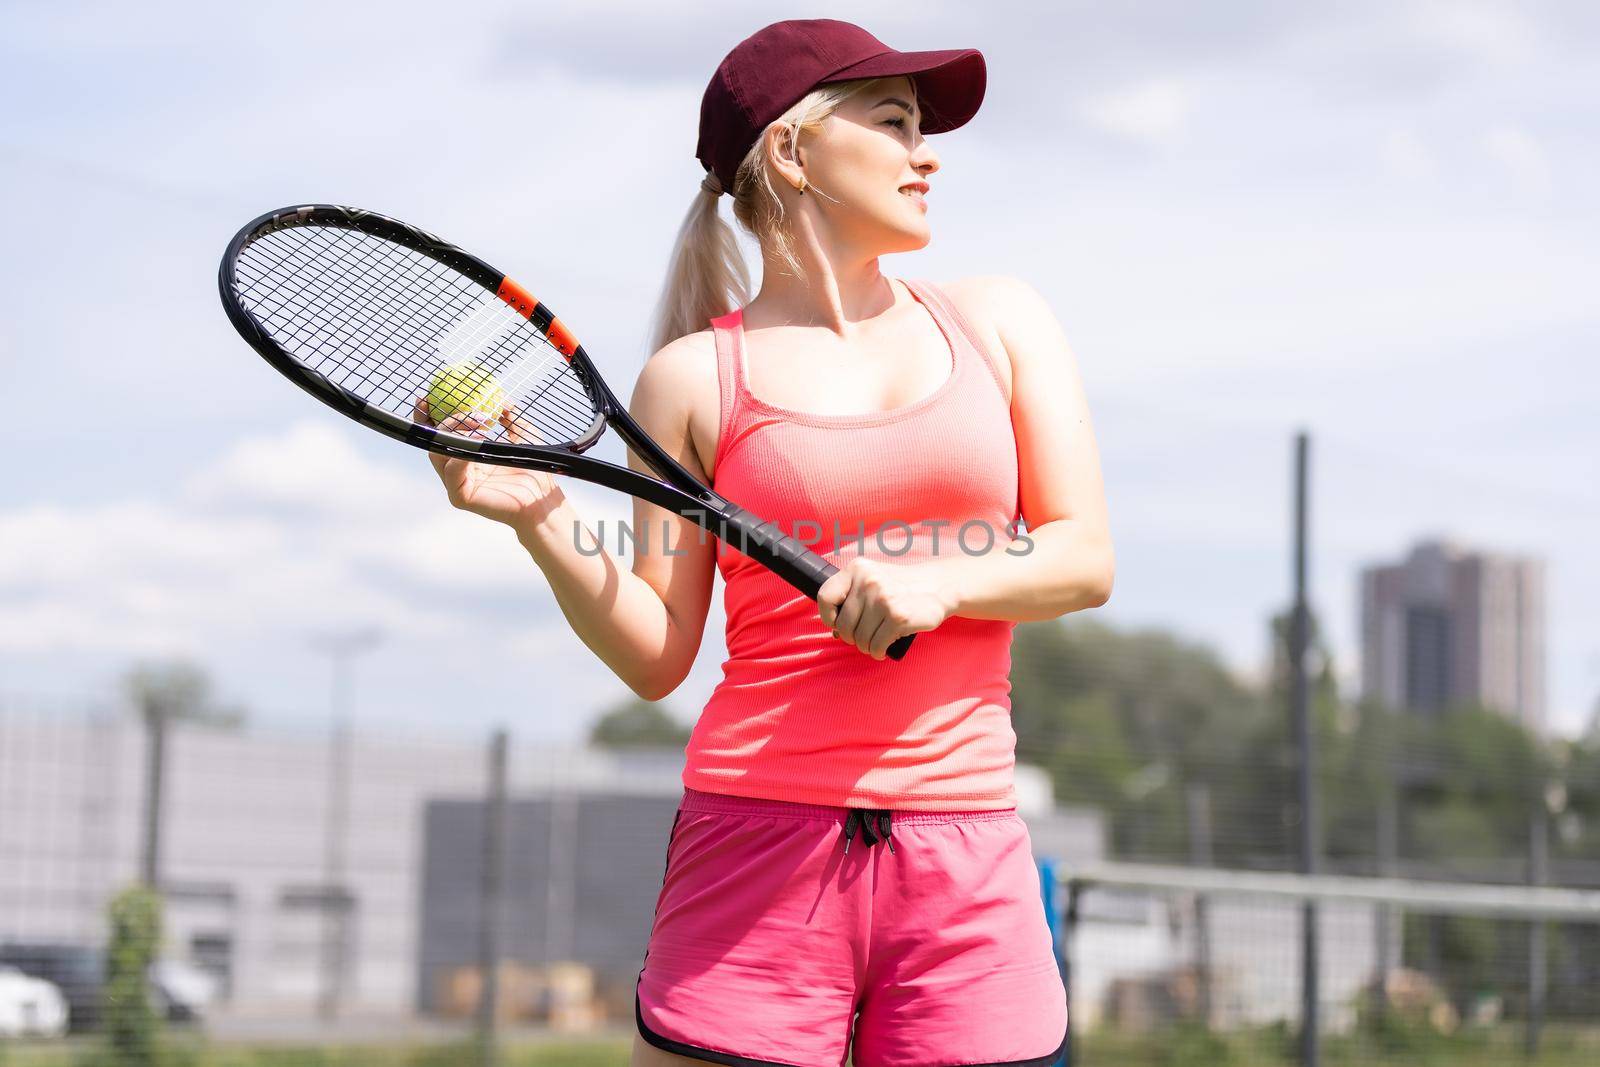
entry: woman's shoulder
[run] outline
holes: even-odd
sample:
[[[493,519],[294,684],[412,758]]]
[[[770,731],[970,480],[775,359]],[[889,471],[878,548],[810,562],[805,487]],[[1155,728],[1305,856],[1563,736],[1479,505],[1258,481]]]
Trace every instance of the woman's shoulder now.
[[[709,370],[711,382],[715,383],[717,358],[714,333],[709,328],[672,339],[648,357],[641,371],[636,388],[651,393],[659,392],[683,396],[692,392],[693,383],[704,381]]]
[[[711,458],[714,454],[721,402],[715,332],[708,328],[673,339],[648,357],[637,381],[630,409],[650,434],[687,434],[702,469],[709,475]]]
[[[1025,293],[1031,289],[1027,282],[1010,275],[977,275],[951,280],[935,282],[987,349],[1004,381],[1006,394],[1009,398],[1013,367],[1011,358],[1002,338],[1002,327],[1007,320],[1007,307],[1014,307],[1019,293]]]
[[[950,299],[974,327],[990,328],[998,332],[1005,318],[1006,309],[1020,297],[1025,297],[1033,291],[1032,285],[1021,279],[1010,275],[977,275],[935,283]]]

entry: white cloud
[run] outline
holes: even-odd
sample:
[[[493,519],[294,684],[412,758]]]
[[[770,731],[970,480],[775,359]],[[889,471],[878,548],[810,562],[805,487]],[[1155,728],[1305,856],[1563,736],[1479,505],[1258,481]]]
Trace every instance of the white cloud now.
[[[1529,61],[1537,52],[1539,36],[1536,24],[1516,4],[1481,0],[1430,0],[1413,8],[1414,30],[1424,39],[1438,43],[1478,60],[1497,65],[1515,65]]]
[[[1185,86],[1171,79],[1160,79],[1088,97],[1079,104],[1079,113],[1096,128],[1118,137],[1150,145],[1165,145],[1174,141],[1182,130],[1190,110],[1191,95]]]
[[[315,648],[317,635],[373,625],[383,636],[374,658],[363,667],[364,707],[388,720],[431,721],[457,678],[471,678],[470,697],[451,704],[450,716],[518,716],[522,733],[572,734],[596,708],[626,693],[624,685],[576,638],[535,565],[505,526],[451,507],[423,452],[384,442],[362,428],[307,420],[270,435],[245,437],[188,476],[170,496],[77,504],[32,504],[0,512],[0,660],[12,685],[82,696],[96,674],[105,688],[127,663],[144,657],[185,656],[217,669],[224,685],[242,685],[247,705],[293,716],[320,705],[326,664]],[[631,516],[631,499],[563,478],[562,488],[585,523],[615,524]],[[375,459],[356,446],[370,437],[378,446]]]
[[[1543,196],[1551,190],[1551,167],[1540,141],[1523,129],[1503,125],[1492,128],[1484,134],[1482,143],[1489,156],[1499,164],[1522,191],[1537,196]]]
[[[391,462],[370,460],[352,445],[359,428],[341,432],[321,422],[304,422],[273,436],[242,439],[186,480],[181,492],[166,500],[115,500],[75,507],[46,504],[26,506],[0,516],[0,649],[15,651],[121,650],[133,654],[157,646],[195,646],[223,636],[242,641],[316,618],[328,624],[381,620],[392,633],[443,635],[469,618],[525,619],[529,610],[559,618],[547,585],[509,528],[450,507],[422,452],[397,448]],[[585,521],[615,523],[632,512],[627,498],[574,486],[569,478],[562,485]]]
[[[1384,138],[1381,154],[1386,169],[1396,176],[1409,181],[1421,181],[1433,178],[1439,169],[1434,153],[1413,130],[1400,128],[1389,130]]]
[[[27,588],[48,583],[85,586],[101,579],[107,569],[132,565],[145,574],[186,573],[207,579],[242,557],[258,556],[281,549],[280,530],[270,522],[229,515],[202,519],[147,501],[112,501],[94,508],[74,509],[49,504],[25,506],[0,516],[0,583]]]
[[[386,519],[416,509],[421,491],[438,482],[423,466],[427,462],[421,453],[413,453],[416,463],[405,472],[394,465],[377,465],[364,457],[350,444],[352,435],[335,429],[331,420],[297,422],[281,435],[238,440],[217,461],[195,472],[186,485],[187,495],[197,504],[225,509],[266,510],[321,517],[367,517]]]

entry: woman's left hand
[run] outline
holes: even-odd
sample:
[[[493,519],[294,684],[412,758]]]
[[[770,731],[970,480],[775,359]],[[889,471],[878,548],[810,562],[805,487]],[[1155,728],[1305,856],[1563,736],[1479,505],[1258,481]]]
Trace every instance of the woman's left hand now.
[[[859,556],[822,584],[817,597],[821,620],[840,638],[879,660],[885,659],[888,647],[902,635],[933,630],[954,613],[955,599],[945,570],[937,560],[902,566]]]

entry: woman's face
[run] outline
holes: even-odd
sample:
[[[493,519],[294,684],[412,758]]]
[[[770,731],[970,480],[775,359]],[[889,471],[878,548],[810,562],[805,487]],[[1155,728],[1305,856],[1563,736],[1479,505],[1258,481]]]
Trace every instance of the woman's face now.
[[[920,133],[921,112],[909,76],[879,81],[842,103],[815,134],[808,131],[800,137],[800,158],[806,179],[827,196],[817,198],[813,208],[832,239],[878,255],[920,249],[929,243],[931,232],[918,185],[939,168],[938,157]],[[809,184],[804,195],[813,195]]]

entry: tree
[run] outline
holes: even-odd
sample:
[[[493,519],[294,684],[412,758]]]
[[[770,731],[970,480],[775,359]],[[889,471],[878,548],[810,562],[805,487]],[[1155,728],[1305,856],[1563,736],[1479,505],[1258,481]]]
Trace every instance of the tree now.
[[[220,706],[214,701],[212,681],[203,668],[189,661],[176,659],[164,661],[146,661],[135,664],[123,677],[123,689],[148,727],[157,718],[170,723],[179,721],[221,729],[240,729],[247,720],[247,712],[239,705]]]
[[[1107,816],[1115,854],[1183,862],[1190,856],[1189,786],[1207,787],[1215,823],[1234,832],[1213,842],[1219,861],[1245,862],[1259,852],[1279,852],[1282,825],[1259,817],[1261,810],[1278,810],[1284,790],[1281,719],[1209,649],[1158,630],[1119,632],[1094,619],[1021,624],[1015,632],[1011,678],[1012,717],[1019,759],[1048,769],[1058,798],[1102,808]]]
[[[659,703],[635,698],[620,703],[602,715],[591,731],[590,742],[596,746],[617,749],[655,747],[685,747],[691,732],[677,723]]]
[[[1012,649],[1011,700],[1018,759],[1047,769],[1058,798],[1104,812],[1112,857],[1181,863],[1191,860],[1187,831],[1205,807],[1185,808],[1188,796],[1209,797],[1211,860],[1221,867],[1291,866],[1298,855],[1296,767],[1289,706],[1288,615],[1272,620],[1272,667],[1259,685],[1236,680],[1212,650],[1160,631],[1117,632],[1094,618],[1019,624]],[[1324,854],[1332,871],[1378,870],[1418,877],[1522,881],[1537,833],[1547,833],[1556,863],[1600,857],[1600,719],[1584,739],[1553,745],[1499,711],[1468,703],[1423,712],[1341,697],[1333,660],[1311,618],[1307,667]],[[1426,969],[1462,1005],[1470,994],[1504,979],[1507,952],[1526,952],[1525,939],[1502,923],[1409,911],[1402,925],[1405,964]],[[1569,980],[1552,984],[1552,997],[1588,987],[1600,941],[1569,930],[1551,945],[1550,966]],[[1546,831],[1536,812],[1555,814]]]
[[[1571,744],[1567,754],[1564,775],[1567,787],[1567,809],[1560,822],[1562,833],[1558,839],[1563,853],[1573,856],[1600,857],[1600,729],[1592,729],[1584,738]]]
[[[171,725],[178,722],[235,730],[245,722],[246,714],[239,706],[220,707],[213,702],[211,681],[201,666],[180,660],[138,663],[125,674],[122,685],[146,729],[147,747],[142,874],[145,886],[159,888],[162,809],[166,739]]]

